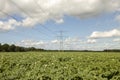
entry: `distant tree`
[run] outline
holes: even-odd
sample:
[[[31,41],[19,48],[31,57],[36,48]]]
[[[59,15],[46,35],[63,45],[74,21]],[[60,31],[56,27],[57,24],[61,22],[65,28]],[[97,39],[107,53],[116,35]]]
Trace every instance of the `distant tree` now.
[[[2,50],[2,46],[0,42],[0,53]]]
[[[37,49],[33,47],[30,47],[29,49],[28,47],[28,51],[35,51]]]
[[[15,51],[16,52],[25,52],[27,50],[23,47],[16,46]]]
[[[104,52],[120,52],[120,49],[105,49]]]
[[[15,52],[20,52],[20,48],[17,46],[16,45]]]
[[[15,50],[16,46],[12,44],[12,45],[9,46],[8,50],[11,52],[15,52]]]
[[[46,51],[44,49],[32,47],[27,48],[25,47],[15,46],[13,43],[12,45],[6,44],[1,45],[1,42],[0,45],[0,53],[1,51],[4,52],[20,52],[33,51]]]
[[[5,52],[9,52],[8,47],[9,49],[9,45],[7,44],[3,44],[2,47],[2,51]]]
[[[19,47],[19,52],[25,52],[25,48],[23,47]]]

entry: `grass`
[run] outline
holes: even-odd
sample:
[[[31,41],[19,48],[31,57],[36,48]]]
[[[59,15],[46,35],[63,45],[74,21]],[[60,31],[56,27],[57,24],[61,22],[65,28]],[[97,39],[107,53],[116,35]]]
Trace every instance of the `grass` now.
[[[4,52],[5,53],[0,53],[0,80],[120,80],[120,55],[119,53],[109,52],[108,53],[104,52],[25,52],[11,53],[13,52],[8,53]]]

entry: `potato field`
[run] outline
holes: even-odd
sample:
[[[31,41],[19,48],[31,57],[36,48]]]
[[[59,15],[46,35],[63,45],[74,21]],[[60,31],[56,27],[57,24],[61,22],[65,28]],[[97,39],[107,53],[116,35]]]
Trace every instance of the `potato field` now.
[[[0,80],[120,80],[120,53],[108,52],[18,52],[14,53],[10,52],[10,53],[5,52],[1,52],[0,55]]]

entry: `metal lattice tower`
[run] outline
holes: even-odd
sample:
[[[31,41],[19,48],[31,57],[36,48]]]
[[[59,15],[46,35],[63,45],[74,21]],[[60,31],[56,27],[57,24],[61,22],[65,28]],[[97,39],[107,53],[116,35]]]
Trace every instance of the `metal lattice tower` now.
[[[64,37],[66,37],[62,34],[66,31],[61,31],[63,30],[57,32],[60,34],[57,36],[59,43],[59,50],[62,51],[64,50]]]

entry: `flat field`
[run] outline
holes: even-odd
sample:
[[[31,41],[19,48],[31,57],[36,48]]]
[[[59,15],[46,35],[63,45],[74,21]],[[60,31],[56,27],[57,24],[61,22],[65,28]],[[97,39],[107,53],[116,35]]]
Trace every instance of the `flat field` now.
[[[120,80],[120,53],[108,52],[21,52],[15,53],[9,52],[11,53],[0,53],[0,80]]]

